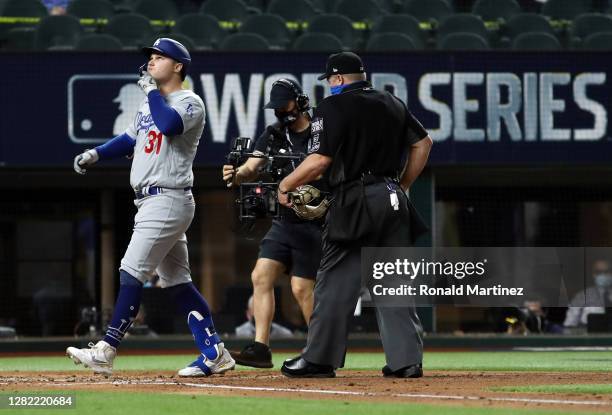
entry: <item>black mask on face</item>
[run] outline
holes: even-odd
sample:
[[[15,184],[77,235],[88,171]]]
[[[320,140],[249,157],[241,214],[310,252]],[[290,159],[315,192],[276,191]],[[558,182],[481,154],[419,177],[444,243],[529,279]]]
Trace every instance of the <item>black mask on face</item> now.
[[[297,120],[299,116],[299,112],[297,110],[289,111],[284,111],[276,109],[274,111],[276,117],[284,128],[292,124]]]

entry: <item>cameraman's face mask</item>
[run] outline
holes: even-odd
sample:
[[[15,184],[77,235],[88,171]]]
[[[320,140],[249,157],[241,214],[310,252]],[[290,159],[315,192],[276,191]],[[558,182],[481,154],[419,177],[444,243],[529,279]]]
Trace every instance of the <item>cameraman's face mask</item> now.
[[[284,128],[292,124],[297,120],[299,116],[299,112],[295,108],[289,111],[276,109],[274,111],[276,117]]]

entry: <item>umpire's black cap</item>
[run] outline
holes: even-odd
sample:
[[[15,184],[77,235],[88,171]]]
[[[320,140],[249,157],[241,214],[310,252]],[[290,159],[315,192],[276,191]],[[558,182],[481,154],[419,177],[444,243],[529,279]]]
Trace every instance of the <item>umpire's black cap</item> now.
[[[356,73],[363,73],[365,72],[363,63],[360,57],[356,54],[352,52],[340,52],[329,56],[326,65],[325,73],[318,77],[319,80],[323,80],[328,78],[333,75],[349,74]]]

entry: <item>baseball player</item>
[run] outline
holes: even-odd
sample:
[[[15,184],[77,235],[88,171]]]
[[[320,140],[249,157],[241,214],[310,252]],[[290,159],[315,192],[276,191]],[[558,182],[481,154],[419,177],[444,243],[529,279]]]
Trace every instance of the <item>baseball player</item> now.
[[[271,353],[269,346],[271,326],[275,308],[274,285],[277,278],[285,272],[291,275],[291,288],[308,325],[313,308],[313,289],[321,252],[321,221],[304,219],[297,216],[292,209],[281,208],[281,218],[273,221],[270,229],[261,242],[259,256],[252,273],[255,329],[255,339],[241,351],[229,351],[238,364],[260,368],[273,368]],[[280,142],[281,148],[293,153],[306,153],[311,137],[310,131],[309,98],[304,94],[300,85],[291,79],[282,78],[273,83],[270,95],[270,100],[263,108],[274,110],[279,123],[267,128],[256,141],[254,154],[269,154],[271,133],[276,136],[274,142]],[[252,157],[236,169],[231,165],[223,165],[222,177],[230,186],[254,180],[258,177],[259,171],[267,162],[266,158]],[[292,161],[285,166],[287,174],[295,168]]]
[[[77,364],[81,363],[99,373],[110,375],[118,347],[138,312],[144,283],[155,275],[159,276],[162,285],[174,299],[180,313],[186,318],[201,354],[194,362],[178,372],[180,376],[189,377],[206,376],[234,369],[235,363],[216,333],[207,303],[192,283],[188,260],[186,232],[194,217],[195,203],[191,190],[193,183],[192,165],[205,123],[205,110],[202,100],[191,91],[181,89],[191,59],[187,49],[180,43],[168,38],[159,38],[152,47],[142,49],[149,60],[141,69],[141,76],[138,83],[147,97],[140,106],[134,121],[125,132],[102,145],[78,155],[74,160],[74,170],[84,175],[87,167],[100,160],[133,155],[130,180],[135,193],[135,204],[138,209],[132,237],[120,266],[120,288],[111,322],[103,339],[83,349],[68,347],[66,353]]]

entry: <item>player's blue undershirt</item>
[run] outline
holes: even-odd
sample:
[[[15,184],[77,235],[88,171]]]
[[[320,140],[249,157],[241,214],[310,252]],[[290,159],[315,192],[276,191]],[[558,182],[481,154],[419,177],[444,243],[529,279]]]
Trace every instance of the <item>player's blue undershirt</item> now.
[[[159,90],[154,90],[148,93],[148,97],[150,110],[155,124],[161,133],[167,136],[174,136],[183,133],[183,122],[181,117],[176,110],[166,103]]]
[[[152,117],[156,127],[166,136],[174,136],[182,133],[184,128],[182,119],[178,112],[169,105],[165,101],[159,90],[153,90],[148,95],[149,105]],[[98,153],[100,160],[119,158],[119,157],[126,156],[132,155],[136,140],[125,133],[124,133],[95,148]]]

